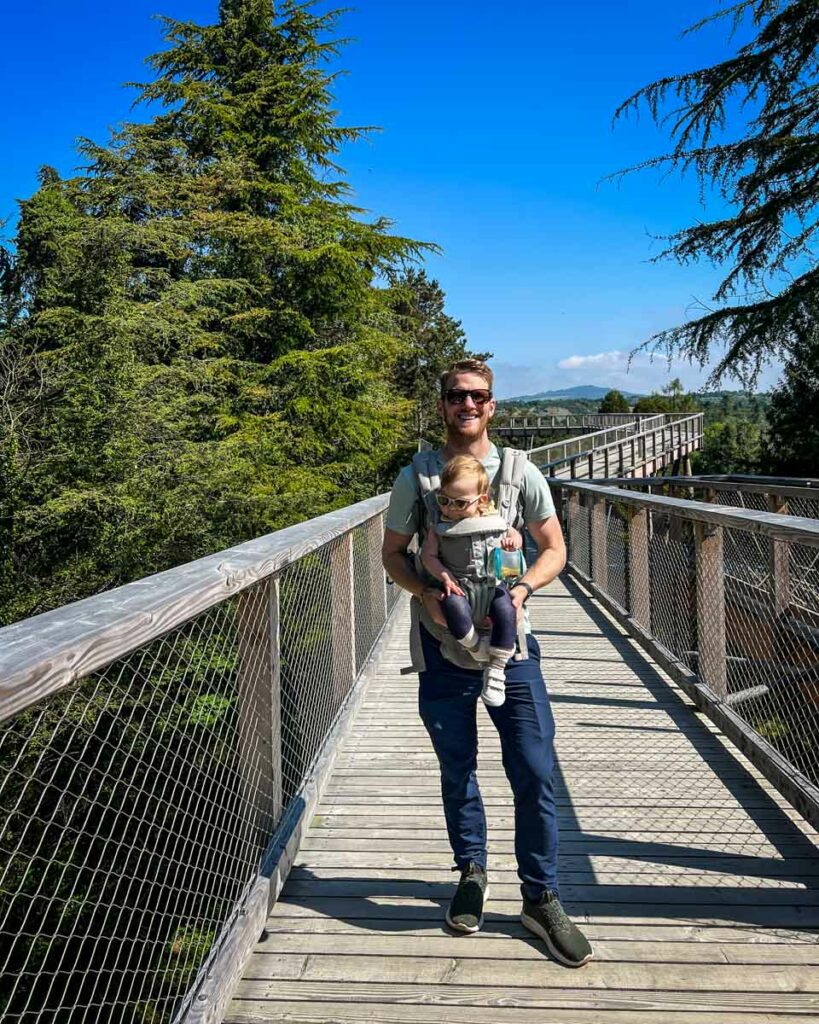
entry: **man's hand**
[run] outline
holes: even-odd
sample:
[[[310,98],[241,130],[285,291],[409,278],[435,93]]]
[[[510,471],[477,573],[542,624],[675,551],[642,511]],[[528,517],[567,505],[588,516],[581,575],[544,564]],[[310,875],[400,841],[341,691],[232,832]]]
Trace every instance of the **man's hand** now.
[[[441,626],[446,627],[446,620],[443,614],[440,603],[444,596],[444,592],[434,587],[426,587],[421,594],[420,597],[422,604],[434,622]]]
[[[507,531],[501,539],[500,545],[503,550],[511,551],[520,550],[523,546],[523,539],[521,533],[513,527],[509,526]]]
[[[515,587],[510,590],[510,597],[515,608],[518,624],[521,620],[523,615],[523,606],[528,595],[526,590],[522,587]]]

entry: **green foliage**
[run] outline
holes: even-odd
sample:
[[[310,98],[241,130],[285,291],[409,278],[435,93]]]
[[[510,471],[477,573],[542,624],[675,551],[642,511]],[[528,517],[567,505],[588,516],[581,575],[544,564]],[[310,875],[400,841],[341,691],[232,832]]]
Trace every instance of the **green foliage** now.
[[[695,173],[704,195],[710,191],[731,210],[714,220],[698,222],[671,235],[658,259],[671,258],[685,264],[705,259],[729,268],[704,315],[656,335],[648,344],[706,363],[716,347],[725,347],[712,376],[715,381],[727,371],[753,379],[765,359],[790,352],[802,323],[816,305],[819,274],[815,258],[816,208],[819,201],[819,182],[815,174],[819,118],[818,62],[819,6],[812,0],[739,0],[700,22],[692,31],[723,17],[757,33],[716,65],[662,78],[638,91],[620,106],[615,117],[639,111],[645,105],[656,124],[668,129],[675,148],[630,170],[649,168]]]
[[[733,418],[743,422],[753,423],[764,433],[767,422],[766,416],[770,397],[765,393],[754,393],[738,391],[697,392],[696,399],[704,414],[705,427]]]
[[[325,63],[340,46],[331,37],[336,14],[315,14],[312,4],[263,0],[224,0],[217,26],[164,20],[168,49],[149,59],[157,77],[141,88],[140,101],[158,104],[162,111],[145,124],[125,124],[106,145],[82,141],[87,173],[66,180],[44,167],[38,192],[22,206],[14,260],[3,250],[0,362],[16,367],[0,400],[1,521],[5,565],[0,621],[12,621],[373,494],[402,443],[424,374],[417,374],[399,393],[387,384],[430,339],[439,347],[429,364],[464,346],[461,328],[443,313],[443,294],[420,274],[403,278],[418,294],[417,313],[396,308],[397,288],[376,288],[377,278],[395,281],[426,246],[391,234],[385,218],[368,219],[353,204],[335,158],[342,144],[361,137],[365,129],[336,125]],[[416,316],[415,336],[406,326]]]
[[[425,271],[410,268],[395,281],[390,294],[391,306],[406,345],[394,371],[393,378],[399,394],[413,397],[412,439],[432,441],[441,434],[441,423],[437,408],[440,375],[452,362],[468,358],[489,359],[492,353],[475,353],[467,349],[465,335],[460,323],[445,313],[444,293],[437,281],[428,277]]]
[[[741,420],[730,416],[727,420],[714,423],[705,427],[702,448],[693,454],[693,471],[698,474],[751,474],[759,472],[761,452],[761,429],[756,423]]]
[[[679,379],[675,378],[658,393],[653,393],[637,400],[633,407],[633,413],[682,413],[699,411],[699,404],[696,396],[685,392]]]
[[[764,453],[764,467],[770,474],[809,477],[815,477],[819,471],[819,333],[814,320],[802,330],[785,367],[783,378],[771,394],[768,414],[769,431]]]
[[[600,403],[599,410],[600,414],[615,413],[627,413],[631,411],[631,407],[622,393],[616,389],[612,389],[603,397]]]

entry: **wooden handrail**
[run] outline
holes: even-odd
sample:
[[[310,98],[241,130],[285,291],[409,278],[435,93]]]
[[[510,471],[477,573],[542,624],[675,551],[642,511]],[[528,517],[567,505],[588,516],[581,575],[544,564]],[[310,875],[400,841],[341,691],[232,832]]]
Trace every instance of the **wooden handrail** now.
[[[364,501],[65,606],[0,628],[0,722],[35,702],[144,645],[187,620],[274,573],[386,510],[390,495],[384,494]]]
[[[669,514],[688,520],[760,534],[780,540],[819,546],[819,520],[727,506],[657,495],[645,495],[614,487],[606,487],[596,483],[554,477],[550,482],[553,486],[563,488],[570,492],[586,493],[592,498],[606,498],[610,501]]]

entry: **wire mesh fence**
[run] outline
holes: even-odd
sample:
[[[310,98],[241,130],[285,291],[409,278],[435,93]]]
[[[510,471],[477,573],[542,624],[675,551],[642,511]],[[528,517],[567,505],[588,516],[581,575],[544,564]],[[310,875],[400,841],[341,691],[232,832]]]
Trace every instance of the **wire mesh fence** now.
[[[624,506],[608,502],[606,509],[606,549],[607,559],[606,574],[609,591],[616,602],[623,608],[628,608],[628,527],[627,512]]]
[[[690,668],[695,667],[697,649],[694,540],[692,524],[675,516],[654,513],[650,518],[649,551],[649,576],[651,619],[651,632],[667,649],[675,653],[679,659]]]
[[[71,685],[19,712],[0,726],[0,965],[0,1017],[9,1024],[164,1023],[179,1019],[215,949],[238,911],[272,835],[302,786],[386,620],[389,604],[380,557],[381,511],[367,521]]]
[[[715,523],[703,502],[700,517],[690,501],[684,515],[670,512],[667,504],[631,492],[627,502],[603,495],[602,488],[566,484],[571,512],[567,515],[569,559],[577,574],[598,586],[662,647],[710,688],[715,702],[721,702],[756,735],[761,751],[771,748],[789,763],[796,778],[819,784],[819,531],[795,526],[789,531],[785,517],[761,527],[757,516],[725,527]],[[768,508],[765,493],[718,502],[738,510]]]

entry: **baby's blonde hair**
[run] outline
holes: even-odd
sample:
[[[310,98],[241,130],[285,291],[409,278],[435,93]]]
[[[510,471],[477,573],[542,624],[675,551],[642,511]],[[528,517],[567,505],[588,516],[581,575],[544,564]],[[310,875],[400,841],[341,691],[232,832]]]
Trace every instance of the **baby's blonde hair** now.
[[[479,494],[489,494],[489,477],[482,463],[474,457],[465,455],[460,455],[452,458],[445,465],[441,474],[441,490],[445,489],[449,484],[465,476],[473,476],[476,480]],[[488,504],[484,509],[484,513],[494,512],[494,506],[490,500]]]

